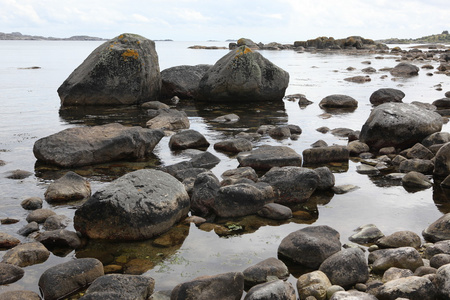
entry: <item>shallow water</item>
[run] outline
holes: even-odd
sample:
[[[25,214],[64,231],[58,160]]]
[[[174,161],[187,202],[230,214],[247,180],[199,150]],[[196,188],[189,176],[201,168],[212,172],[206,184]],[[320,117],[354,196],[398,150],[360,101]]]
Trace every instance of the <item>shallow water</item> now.
[[[178,283],[203,275],[212,275],[230,271],[240,271],[264,259],[277,256],[277,247],[285,235],[309,225],[328,225],[341,232],[341,243],[346,243],[356,227],[373,222],[387,235],[399,230],[410,230],[420,235],[426,226],[450,210],[447,199],[436,188],[409,194],[398,182],[387,182],[383,176],[373,177],[356,173],[357,161],[350,161],[348,165],[338,168],[335,174],[337,185],[354,184],[360,188],[344,195],[315,197],[299,208],[295,218],[282,224],[255,217],[221,221],[243,226],[245,230],[229,237],[220,237],[213,231],[202,230],[193,225],[180,225],[168,233],[175,242],[166,248],[157,247],[154,240],[132,243],[110,243],[90,242],[85,249],[51,256],[45,263],[25,268],[25,278],[13,284],[0,287],[0,291],[23,289],[38,291],[37,282],[41,273],[51,266],[78,257],[92,256],[101,258],[106,264],[112,263],[131,268],[134,263],[140,266],[147,266],[145,274],[156,278],[156,290],[171,289]],[[427,76],[423,69],[417,77],[395,80],[387,71],[370,74],[372,81],[362,84],[347,82],[343,78],[365,74],[360,70],[368,66],[362,61],[369,61],[375,69],[396,66],[396,56],[382,55],[383,59],[375,59],[376,55],[362,55],[297,53],[291,50],[279,51],[261,51],[262,55],[290,73],[290,82],[286,94],[302,93],[315,104],[301,109],[296,102],[285,101],[277,104],[227,105],[200,105],[184,100],[177,107],[186,111],[190,119],[192,129],[202,132],[211,144],[208,150],[220,158],[222,162],[212,170],[219,177],[225,170],[238,167],[237,160],[213,149],[214,143],[242,131],[254,132],[261,124],[297,124],[304,130],[298,140],[274,140],[266,136],[254,144],[288,145],[300,153],[321,138],[329,144],[345,145],[347,141],[329,134],[321,134],[315,129],[322,126],[333,128],[344,127],[359,130],[369,115],[371,108],[369,97],[376,89],[388,87],[401,89],[406,95],[404,102],[420,101],[429,103],[444,96],[444,92],[450,90],[449,79],[444,75]],[[0,167],[0,218],[18,218],[21,222],[11,225],[0,225],[0,231],[12,234],[24,241],[28,240],[15,233],[24,225],[27,212],[20,207],[20,202],[28,197],[37,196],[42,198],[49,183],[67,171],[37,165],[31,150],[36,140],[69,127],[117,122],[144,126],[147,119],[144,112],[137,108],[99,110],[82,108],[60,112],[57,88],[100,42],[0,41],[0,155],[6,165]],[[170,164],[189,159],[189,153],[169,151],[168,137],[164,137],[155,149],[153,156],[144,162],[107,164],[99,166],[82,168],[76,171],[90,180],[93,191],[115,178],[134,169]],[[191,50],[186,47],[196,44],[226,46],[226,43],[188,42],[156,42],[161,70],[176,65],[214,64],[228,50]],[[359,101],[359,107],[354,112],[334,113],[327,120],[319,116],[325,112],[317,106],[321,99],[330,94],[347,94]],[[240,121],[230,126],[211,122],[215,117],[228,113],[235,113],[242,117]],[[44,202],[44,207],[52,208],[58,213],[73,217],[75,204],[63,205],[50,205]],[[20,180],[6,179],[7,173],[17,169],[33,172],[33,176]],[[437,67],[438,63],[432,61],[416,63],[419,67],[427,62]],[[436,91],[436,84],[442,84],[443,91]],[[22,69],[37,65],[41,69]],[[355,71],[346,71],[349,66],[356,67]],[[448,131],[450,125],[445,125],[442,131]],[[0,259],[6,252],[0,251]]]

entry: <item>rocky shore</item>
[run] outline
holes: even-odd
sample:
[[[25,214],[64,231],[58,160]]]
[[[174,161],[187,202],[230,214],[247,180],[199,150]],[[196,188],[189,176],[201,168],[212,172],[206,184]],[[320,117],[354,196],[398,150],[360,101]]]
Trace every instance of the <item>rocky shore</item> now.
[[[82,35],[74,36],[67,38],[48,37],[32,35],[25,35],[19,32],[6,33],[0,32],[0,40],[41,40],[58,41],[62,40],[63,41],[101,41],[105,40],[104,38],[94,37]]]
[[[353,192],[358,186],[337,183],[331,166],[353,160],[359,162],[357,172],[368,176],[383,173],[399,179],[406,190],[419,191],[438,185],[446,196],[450,185],[450,133],[441,131],[450,114],[450,91],[432,103],[403,103],[404,94],[401,90],[381,88],[372,92],[370,100],[372,112],[360,129],[338,128],[332,131],[345,141],[345,145],[331,145],[319,140],[299,154],[288,145],[254,147],[255,141],[265,136],[281,140],[295,140],[305,133],[297,124],[278,125],[264,124],[253,131],[242,131],[211,145],[209,138],[191,127],[186,112],[176,109],[183,98],[206,103],[245,103],[298,101],[299,106],[312,105],[304,95],[284,95],[290,79],[288,73],[262,56],[248,40],[240,39],[235,47],[214,65],[182,66],[160,71],[154,43],[138,35],[123,34],[98,47],[64,82],[58,90],[62,111],[74,106],[138,106],[148,114],[147,128],[123,126],[117,123],[102,125],[70,128],[35,141],[33,152],[39,163],[64,170],[121,161],[147,160],[164,136],[169,136],[168,147],[173,151],[192,151],[191,158],[174,164],[137,170],[128,173],[94,191],[87,179],[71,171],[49,184],[44,199],[33,197],[22,200],[21,205],[27,213],[26,224],[18,233],[32,242],[24,243],[10,234],[0,232],[0,248],[5,250],[0,266],[0,284],[5,285],[21,280],[28,267],[47,261],[51,252],[62,253],[83,249],[89,240],[126,241],[132,242],[150,239],[161,248],[169,248],[183,240],[183,232],[194,226],[224,237],[251,230],[234,223],[222,224],[221,219],[258,216],[271,223],[310,217],[314,213],[299,212],[296,207],[315,197]],[[71,296],[81,299],[316,299],[450,299],[450,214],[445,214],[423,230],[422,237],[406,229],[386,235],[374,224],[362,224],[349,239],[352,243],[341,244],[341,233],[327,225],[308,226],[290,233],[278,244],[277,256],[262,260],[248,268],[222,273],[212,270],[210,275],[179,283],[170,290],[155,292],[155,279],[142,274],[153,266],[143,259],[122,263],[94,253],[49,267],[38,277],[41,295],[28,291],[9,291],[0,294],[0,299],[61,299]],[[422,70],[413,64],[429,60],[440,62],[439,70],[430,75],[447,76],[450,70],[446,52],[413,50],[409,51],[378,49],[382,53],[399,57],[396,65],[388,72],[395,78],[412,78]],[[360,103],[348,95],[334,94],[323,98],[318,105],[330,115],[341,110],[353,112]],[[227,170],[218,178],[211,170],[221,159],[206,150],[211,146],[234,157],[240,167]],[[73,221],[54,210],[42,208],[44,201],[54,204],[76,203]],[[239,120],[239,112],[216,117],[215,123],[225,126]],[[295,268],[303,268],[295,286],[286,280]],[[31,175],[19,170],[10,174],[11,178],[25,178]],[[346,41],[349,47],[358,49],[358,41]],[[327,47],[334,41],[320,40]],[[313,42],[296,46],[310,48]],[[20,220],[2,219],[3,224]],[[66,229],[72,221],[75,231]],[[326,132],[331,129],[321,127],[316,130]]]

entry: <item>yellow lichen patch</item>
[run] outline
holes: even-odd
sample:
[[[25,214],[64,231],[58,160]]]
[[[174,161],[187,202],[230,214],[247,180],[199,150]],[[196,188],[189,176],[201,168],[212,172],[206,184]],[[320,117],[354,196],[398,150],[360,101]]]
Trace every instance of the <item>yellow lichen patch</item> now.
[[[135,59],[139,58],[139,54],[136,50],[132,49],[127,49],[123,54],[122,52],[122,56],[125,61],[127,61],[128,58],[132,58]]]
[[[121,39],[125,36],[123,34],[118,37],[120,39]]]
[[[140,43],[139,39],[136,43],[139,45]]]
[[[239,47],[236,51],[236,55],[235,58],[237,58],[243,55],[248,53],[252,53],[253,52],[249,47],[245,46],[243,46]]]

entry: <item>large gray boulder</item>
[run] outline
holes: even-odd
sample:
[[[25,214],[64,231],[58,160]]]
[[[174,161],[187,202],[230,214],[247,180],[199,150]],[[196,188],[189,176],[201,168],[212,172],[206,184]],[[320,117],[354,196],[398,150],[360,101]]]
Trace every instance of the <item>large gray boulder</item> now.
[[[99,190],[75,212],[74,223],[75,229],[88,237],[96,239],[123,240],[138,240],[151,238],[164,232],[187,215],[190,205],[189,197],[182,183],[172,176],[162,171],[147,169],[130,172]]]
[[[371,149],[378,150],[384,147],[394,147],[404,149],[410,147],[419,142],[432,133],[439,132],[442,128],[443,123],[442,118],[439,114],[419,107],[413,104],[401,103],[385,103],[374,108],[369,117],[363,126],[359,137],[361,142],[366,143]]]
[[[161,78],[157,53],[154,42],[138,35],[126,33],[107,41],[94,50],[79,67],[74,70],[58,89],[58,93],[61,100],[61,106],[98,105],[129,105],[142,103],[158,97],[161,87]]]
[[[319,180],[318,174],[313,170],[301,167],[287,166],[285,167],[275,167],[268,171],[264,176],[260,178],[260,182],[264,182],[272,186],[274,190],[275,200],[276,203],[285,204],[292,204],[305,202],[317,188]]]
[[[256,170],[269,170],[273,167],[294,166],[300,167],[302,164],[302,159],[301,155],[291,148],[284,146],[275,146],[265,145],[249,152],[242,152],[238,154],[237,158],[240,164],[240,167],[251,167]]]
[[[320,225],[322,226],[310,226],[291,233],[283,239],[278,248],[278,253],[297,263],[310,268],[317,269],[326,258],[341,250],[340,236],[338,232],[330,227]]]
[[[117,123],[113,123],[100,126],[70,128],[40,139],[36,141],[33,148],[33,152],[36,158],[41,161],[63,167],[75,167],[102,163],[120,160],[131,160],[144,158],[151,154],[154,148],[165,134],[160,130],[145,129],[141,127],[127,127]]]
[[[201,64],[196,66],[183,65],[172,67],[161,71],[162,86],[161,91],[161,96],[169,98],[176,96],[183,98],[195,98],[199,86],[199,82],[208,69],[209,70],[213,65]]]
[[[280,101],[282,100],[289,82],[289,74],[269,61],[259,53],[253,51],[246,46],[243,46],[231,51],[223,57],[213,66],[208,70],[200,81],[199,88],[198,99],[203,101],[216,102]]]

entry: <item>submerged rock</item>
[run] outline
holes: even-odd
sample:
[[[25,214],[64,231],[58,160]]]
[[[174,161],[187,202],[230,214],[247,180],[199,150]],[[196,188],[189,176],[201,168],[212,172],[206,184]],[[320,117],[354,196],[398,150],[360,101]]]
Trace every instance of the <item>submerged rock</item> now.
[[[330,95],[322,99],[319,105],[322,108],[350,108],[357,107],[358,105],[358,101],[351,97],[346,95],[334,94],[335,95]]]
[[[409,63],[403,62],[402,62],[397,65],[391,70],[390,71],[391,75],[399,77],[409,77],[418,75],[418,73],[420,69],[416,66]]]
[[[168,130],[172,131],[174,130],[187,129],[191,126],[188,118],[185,112],[174,109],[167,108],[169,109],[159,109],[154,112],[155,116],[148,121],[145,126],[151,129],[155,129]]]
[[[50,184],[45,193],[45,198],[48,203],[63,202],[74,200],[81,200],[87,198],[91,195],[91,188],[89,182],[79,175],[71,171],[69,171],[62,177]]]
[[[237,157],[241,167],[251,167],[256,170],[268,170],[273,167],[294,166],[298,166],[300,167],[302,163],[302,159],[301,155],[296,152],[292,149],[288,147],[284,146],[273,146],[265,145],[249,152],[244,152],[240,153]]]

